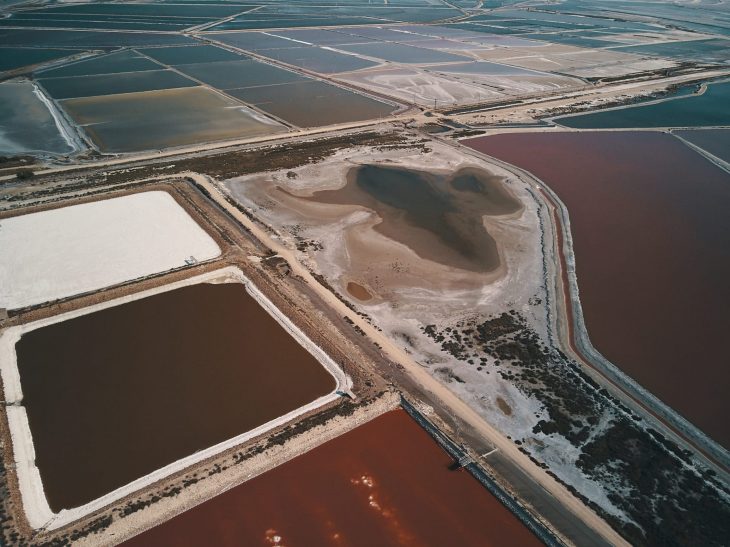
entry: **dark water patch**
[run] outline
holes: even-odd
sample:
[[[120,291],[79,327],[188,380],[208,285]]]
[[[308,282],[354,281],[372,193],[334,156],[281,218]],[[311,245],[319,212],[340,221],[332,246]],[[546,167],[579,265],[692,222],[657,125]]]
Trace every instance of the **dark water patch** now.
[[[569,133],[549,134],[508,134],[465,141],[467,145],[530,171],[551,186],[569,210],[581,304],[591,343],[608,359],[723,445],[730,446],[727,394],[730,390],[730,368],[722,341],[730,330],[730,316],[727,312],[730,293],[730,176],[676,139],[664,133],[632,132]]]
[[[358,70],[375,66],[379,63],[357,57],[312,46],[303,46],[301,47],[280,48],[268,50],[259,50],[258,53],[267,57],[308,70],[326,74]]]
[[[60,49],[23,48],[7,47],[0,47],[0,71],[14,70],[26,66],[34,65],[61,58],[82,53],[78,50]]]
[[[61,78],[44,78],[39,80],[41,84],[54,99],[64,99],[128,93],[197,86],[199,84],[171,70],[150,71],[86,76],[77,76]]]
[[[132,539],[125,544],[131,547],[214,544],[219,545],[390,545],[510,547],[532,547],[542,545],[503,505],[464,470],[448,470],[453,461],[402,409],[380,417]]]
[[[250,59],[238,57],[241,60],[218,62],[201,63],[182,65],[177,68],[181,71],[190,76],[220,89],[229,89],[285,83],[306,80],[306,78],[292,71],[279,68],[275,66]]]
[[[5,19],[0,19],[0,26],[17,27],[52,28],[77,29],[92,29],[135,30],[162,31],[170,31],[183,30],[191,25],[167,22],[163,20],[158,22],[142,21],[114,21],[62,20],[46,18],[12,17]]]
[[[162,70],[162,66],[147,59],[132,51],[122,51],[119,52],[84,60],[64,66],[40,72],[37,77],[44,78],[83,76],[129,72],[137,72],[157,70]]]
[[[79,30],[62,30],[0,29],[0,42],[5,46],[24,46],[45,47],[112,48],[142,46],[198,44],[193,38],[179,34],[168,33],[112,32],[83,31]]]
[[[215,4],[185,5],[180,4],[170,5],[155,3],[151,4],[133,3],[89,3],[75,5],[51,7],[38,10],[28,10],[23,13],[40,15],[47,14],[85,14],[138,16],[173,17],[203,17],[207,19],[215,19],[230,16],[243,11],[248,7],[252,8],[257,6]]]
[[[580,129],[666,127],[696,127],[730,125],[730,81],[708,85],[707,90],[701,95],[694,95],[652,103],[582,115],[559,118],[555,120],[558,124],[568,127]]]
[[[123,22],[163,22],[168,21],[188,26],[199,25],[210,21],[210,19],[205,17],[183,17],[175,16],[161,17],[150,15],[137,15],[133,14],[127,15],[77,14],[56,13],[27,11],[25,12],[17,12],[17,16],[36,18],[41,18],[51,21],[79,21],[112,22],[116,21]]]
[[[242,284],[201,284],[166,292],[38,329],[23,335],[16,346],[21,382],[39,469],[48,501],[53,511],[82,505],[165,465],[243,433],[310,402],[334,389],[335,379],[266,312],[249,296]]]
[[[672,133],[695,145],[718,158],[730,163],[730,129],[706,129],[704,130],[698,130],[676,131]]]
[[[375,211],[383,221],[374,227],[380,233],[407,246],[422,258],[435,261],[452,267],[481,272],[494,271],[500,264],[496,242],[483,226],[483,216],[510,214],[520,210],[521,204],[504,188],[502,178],[478,169],[463,169],[450,176],[437,175],[419,171],[372,165],[355,167],[348,172],[346,185],[342,189],[316,192],[310,199],[322,203],[362,206]]]
[[[201,45],[199,46],[183,46],[142,49],[140,52],[160,62],[170,65],[184,65],[188,64],[239,60],[247,58],[240,55],[218,47],[207,45]]]

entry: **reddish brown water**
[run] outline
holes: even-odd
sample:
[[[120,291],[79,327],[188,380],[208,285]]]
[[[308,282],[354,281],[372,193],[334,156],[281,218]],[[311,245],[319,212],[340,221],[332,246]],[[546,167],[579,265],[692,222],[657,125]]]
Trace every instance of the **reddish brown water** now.
[[[245,432],[312,401],[336,388],[334,378],[301,346],[238,284],[200,284],[156,295],[36,330],[24,335],[16,346],[22,387],[39,468],[49,505],[54,511],[79,506],[174,461]]]
[[[129,541],[128,547],[194,546],[205,545],[228,546],[378,546],[399,545],[438,546],[527,547],[542,545],[506,508],[463,469],[450,471],[453,460],[402,410],[388,413],[359,428],[215,498]]]
[[[727,395],[730,391],[730,366],[723,342],[730,330],[730,176],[668,134],[641,132],[507,134],[464,141],[469,146],[530,171],[550,186],[569,209],[581,303],[591,342],[606,357],[725,446],[730,446]]]
[[[372,300],[372,296],[366,288],[359,284],[354,282],[348,282],[347,286],[347,290],[351,295],[359,300],[364,301]]]

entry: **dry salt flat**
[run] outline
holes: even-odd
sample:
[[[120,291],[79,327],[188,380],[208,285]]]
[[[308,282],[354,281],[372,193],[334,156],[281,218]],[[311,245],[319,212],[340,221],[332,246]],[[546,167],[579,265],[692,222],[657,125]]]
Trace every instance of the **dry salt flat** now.
[[[9,218],[0,220],[0,308],[15,309],[80,294],[184,266],[192,260],[198,262],[208,260],[220,255],[220,249],[213,239],[200,227],[167,192],[151,191]]]

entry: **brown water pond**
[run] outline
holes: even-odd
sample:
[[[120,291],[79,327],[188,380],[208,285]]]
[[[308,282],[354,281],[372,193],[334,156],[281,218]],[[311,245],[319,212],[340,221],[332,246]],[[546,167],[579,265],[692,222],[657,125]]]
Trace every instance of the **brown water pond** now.
[[[298,546],[329,545],[362,547],[397,545],[439,546],[529,547],[542,545],[506,508],[463,469],[448,470],[453,461],[403,410],[391,412],[266,473],[126,542],[129,547],[205,545],[230,546]]]
[[[569,211],[581,304],[591,342],[602,354],[726,447],[730,447],[729,407],[730,369],[723,341],[730,330],[730,213],[730,176],[668,134],[649,132],[550,133],[546,134],[505,134],[464,141],[467,145],[532,172],[556,192]]]
[[[354,282],[348,282],[347,286],[347,290],[351,295],[359,300],[364,301],[368,301],[372,299],[372,295],[370,293],[366,288],[359,284]]]
[[[194,285],[159,294],[37,329],[22,336],[16,347],[21,381],[40,474],[49,504],[53,511],[79,506],[170,463],[252,429],[327,394],[335,388],[335,380],[312,355],[296,341],[238,283]]]

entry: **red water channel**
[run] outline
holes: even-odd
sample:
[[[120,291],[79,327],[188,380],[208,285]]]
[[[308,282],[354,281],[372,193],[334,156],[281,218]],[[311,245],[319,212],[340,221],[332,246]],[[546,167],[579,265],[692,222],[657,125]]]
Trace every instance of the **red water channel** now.
[[[591,343],[608,359],[725,446],[730,446],[727,394],[730,390],[730,363],[724,343],[730,328],[730,176],[670,135],[657,132],[574,132],[566,133],[504,134],[462,141],[470,147],[530,171],[555,191],[569,211],[581,304]]]
[[[446,546],[536,546],[541,544],[526,528],[465,470],[448,470],[453,461],[402,409],[388,413],[273,470],[225,493],[129,541],[128,547],[205,545],[228,546],[285,546],[289,547],[323,545],[371,547],[393,545]]]

